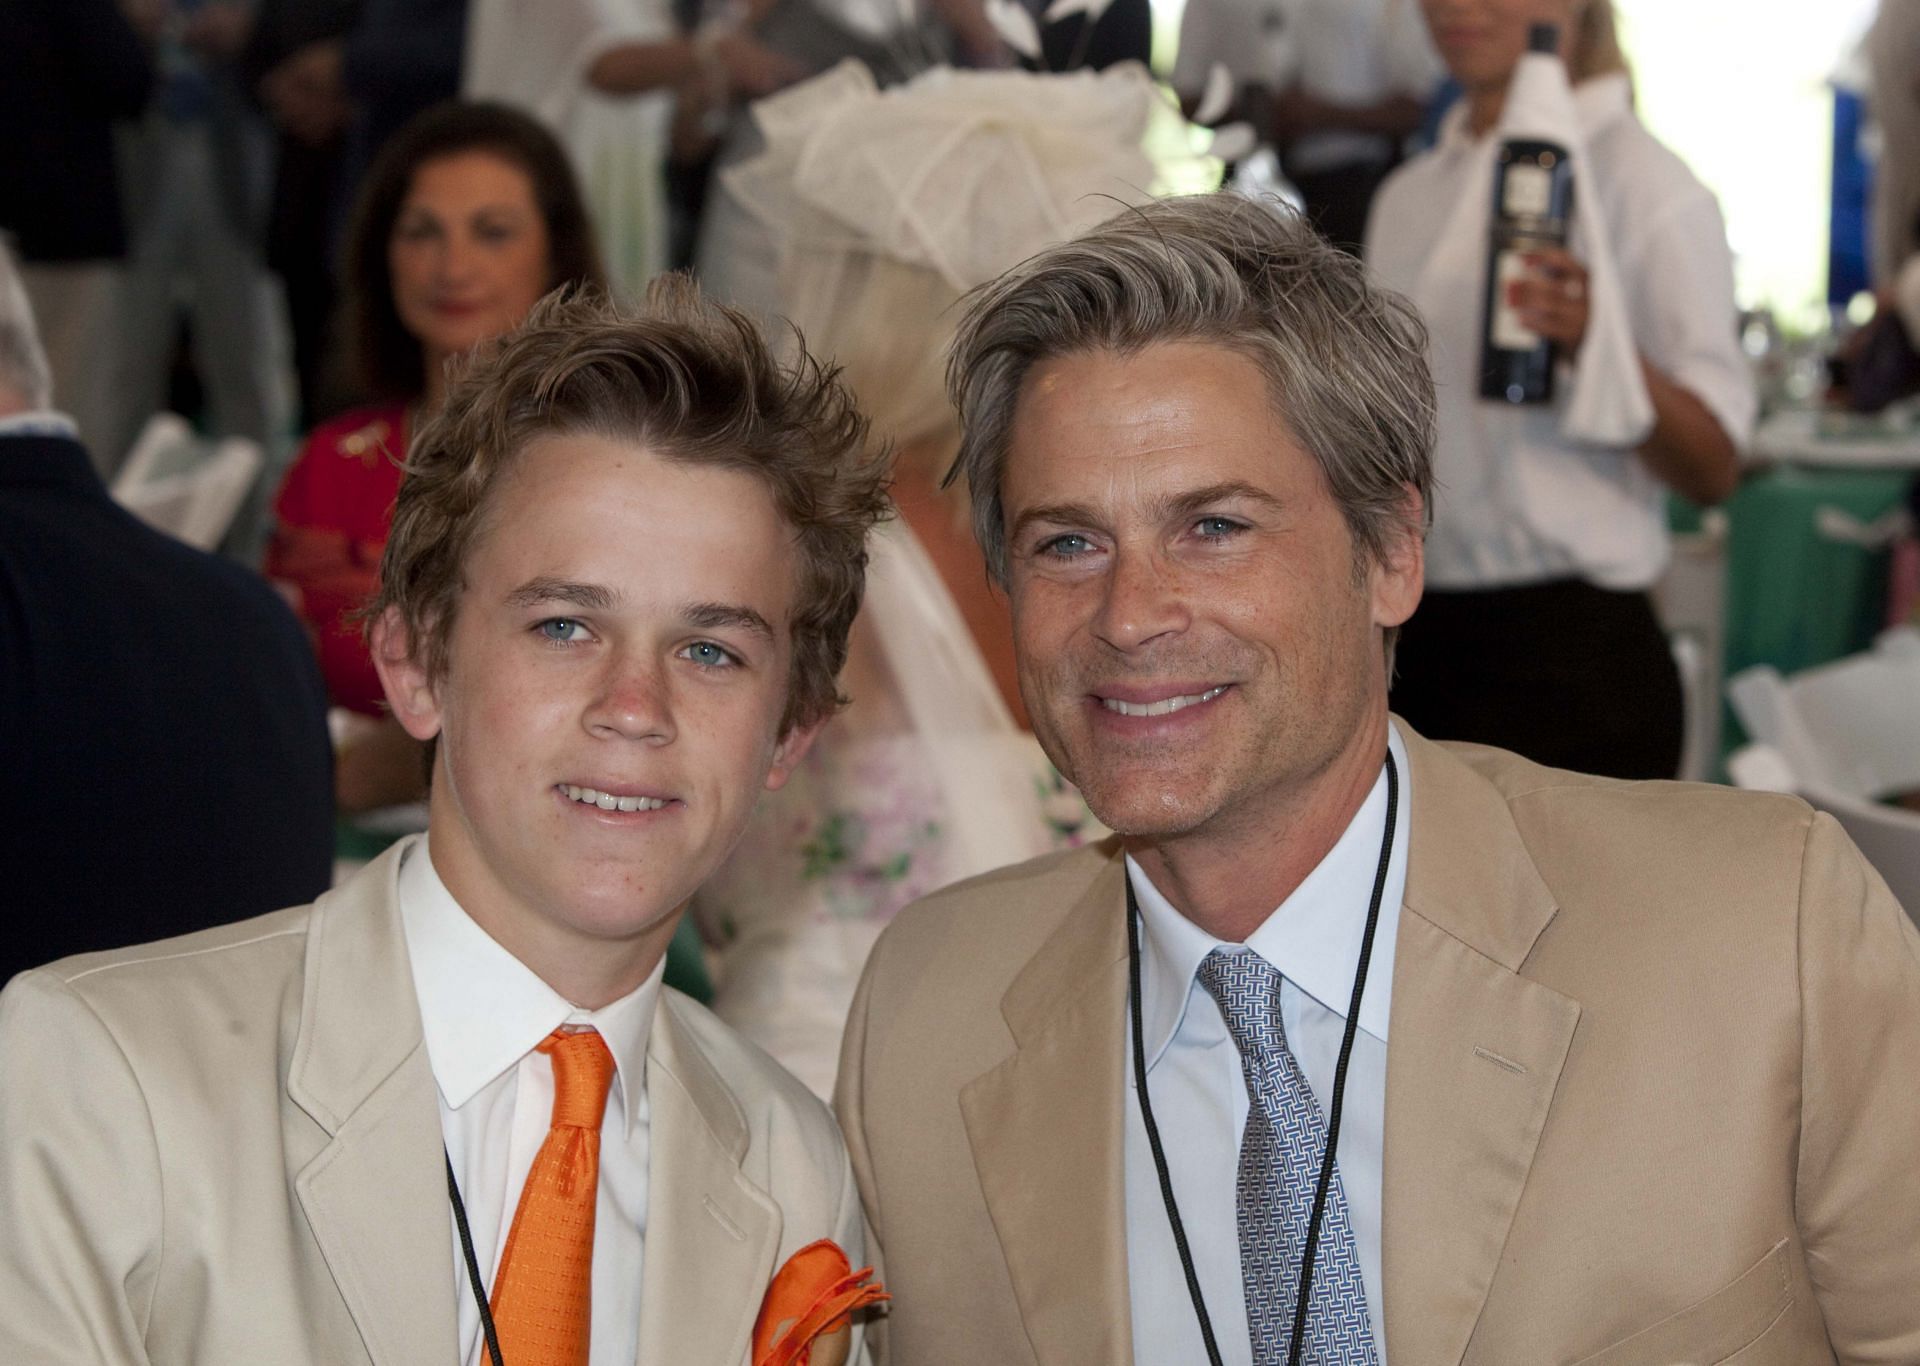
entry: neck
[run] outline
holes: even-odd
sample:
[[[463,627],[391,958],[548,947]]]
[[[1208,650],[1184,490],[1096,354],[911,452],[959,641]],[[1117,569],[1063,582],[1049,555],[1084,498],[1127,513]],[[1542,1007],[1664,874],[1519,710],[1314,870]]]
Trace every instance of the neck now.
[[[660,926],[651,928],[641,942],[617,945],[596,944],[583,953],[579,945],[515,945],[502,938],[493,925],[474,919],[551,989],[575,1007],[591,1011],[602,1009],[635,991],[647,981],[663,959],[685,907],[677,908]]]
[[[448,890],[476,924],[557,994],[577,1008],[596,1011],[632,993],[647,981],[664,957],[685,908],[681,906],[632,941],[576,941],[552,932],[550,926],[529,924],[519,918],[498,915],[484,902],[471,904],[449,878]]]
[[[428,346],[424,351],[424,386],[418,405],[418,411],[422,417],[435,412],[444,404],[447,387],[446,366],[449,356],[447,352]]]
[[[466,859],[468,851],[452,840],[434,843],[430,828],[428,849],[435,871],[454,900],[478,927],[549,987],[575,1007],[596,1011],[630,994],[646,982],[663,959],[686,907],[683,903],[634,934],[609,939],[566,928],[545,917],[529,913],[514,893],[483,876],[475,876]],[[430,811],[446,784],[436,781]]]
[[[1467,102],[1467,125],[1470,132],[1476,137],[1485,135],[1496,125],[1503,111],[1507,93],[1507,81],[1496,84],[1478,87],[1468,91],[1464,97]]]
[[[1128,841],[1127,849],[1154,884],[1183,916],[1214,938],[1231,943],[1243,942],[1273,914],[1325,858],[1350,824],[1377,780],[1388,743],[1385,707],[1371,713],[1340,753],[1310,782],[1260,807],[1258,817],[1221,832],[1206,831],[1162,841]]]

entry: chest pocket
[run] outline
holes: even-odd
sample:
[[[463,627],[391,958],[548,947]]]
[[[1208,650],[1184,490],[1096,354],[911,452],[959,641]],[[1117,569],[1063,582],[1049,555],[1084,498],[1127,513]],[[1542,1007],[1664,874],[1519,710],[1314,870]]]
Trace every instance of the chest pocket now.
[[[1782,1321],[1792,1301],[1787,1241],[1783,1239],[1752,1267],[1728,1285],[1666,1319],[1579,1362],[1574,1366],[1723,1366],[1787,1366],[1794,1361],[1794,1347],[1786,1338]],[[1783,1329],[1775,1343],[1775,1327]]]

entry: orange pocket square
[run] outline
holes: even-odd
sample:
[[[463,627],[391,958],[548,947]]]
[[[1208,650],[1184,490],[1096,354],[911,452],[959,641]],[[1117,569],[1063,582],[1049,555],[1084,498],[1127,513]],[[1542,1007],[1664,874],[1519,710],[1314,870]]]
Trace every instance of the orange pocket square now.
[[[830,1239],[821,1239],[797,1251],[777,1273],[768,1288],[753,1333],[752,1366],[810,1366],[815,1341],[843,1333],[848,1328],[852,1311],[890,1298],[879,1284],[868,1284],[872,1267],[853,1272],[844,1251]],[[841,1349],[832,1361],[845,1360],[845,1342],[830,1345]]]

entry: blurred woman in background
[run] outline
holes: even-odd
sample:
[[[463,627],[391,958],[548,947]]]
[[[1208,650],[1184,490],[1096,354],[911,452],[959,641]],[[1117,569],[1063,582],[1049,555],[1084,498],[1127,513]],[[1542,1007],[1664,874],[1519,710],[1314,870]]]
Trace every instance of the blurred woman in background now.
[[[1421,0],[1437,48],[1465,95],[1447,117],[1435,148],[1398,168],[1373,203],[1365,257],[1381,279],[1417,303],[1431,331],[1429,354],[1440,394],[1433,529],[1426,546],[1427,595],[1400,639],[1393,707],[1427,736],[1498,744],[1546,764],[1623,777],[1675,777],[1682,745],[1683,701],[1676,666],[1647,592],[1667,565],[1666,492],[1708,505],[1731,495],[1756,408],[1751,379],[1736,338],[1732,264],[1722,217],[1711,193],[1637,121],[1609,0]],[[1573,250],[1539,252],[1509,295],[1523,325],[1556,346],[1560,377],[1552,404],[1520,406],[1477,398],[1493,142],[1532,23],[1558,24],[1583,151],[1574,153]],[[1624,373],[1600,377],[1653,416],[1638,447],[1605,444],[1569,420],[1572,398],[1612,354]],[[1585,253],[1598,229],[1610,247],[1619,285],[1597,301]],[[1614,351],[1581,350],[1602,302],[1632,340]]]
[[[333,705],[366,716],[369,724],[353,727],[338,754],[336,787],[340,808],[351,813],[413,799],[423,790],[420,749],[383,711],[383,693],[353,614],[374,590],[410,431],[441,404],[448,362],[517,326],[538,299],[557,286],[602,282],[594,238],[565,154],[549,132],[520,112],[496,105],[456,103],[433,108],[406,125],[381,152],[363,188],[349,235],[345,273],[346,331],[359,384],[373,402],[320,425],[307,439],[275,498],[277,527],[264,565],[313,633]]]

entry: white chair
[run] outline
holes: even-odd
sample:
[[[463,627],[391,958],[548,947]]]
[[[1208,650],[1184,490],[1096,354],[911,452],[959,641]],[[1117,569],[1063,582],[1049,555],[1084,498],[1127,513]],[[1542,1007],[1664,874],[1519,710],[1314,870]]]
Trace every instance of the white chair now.
[[[227,532],[264,464],[264,454],[258,444],[241,438],[224,439],[208,451],[182,417],[163,412],[150,420],[113,484],[112,495],[118,503],[150,525],[200,549],[213,551]]]
[[[1869,652],[1784,678],[1768,665],[1744,671],[1729,682],[1727,691],[1736,714],[1756,743],[1729,759],[1729,773],[1739,786],[1792,791],[1834,816],[1881,874],[1903,906],[1920,924],[1920,813],[1883,804],[1881,799],[1897,793],[1920,791],[1920,632],[1904,627],[1883,634]]]
[[[158,474],[181,465],[191,459],[195,441],[193,428],[182,416],[169,412],[159,412],[149,419],[112,482],[113,495],[118,499],[122,490],[139,487]]]
[[[1725,626],[1728,520],[1724,511],[1715,508],[1704,513],[1699,532],[1674,536],[1670,567],[1652,589],[1656,609],[1668,636],[1682,684],[1684,703],[1683,751],[1679,777],[1689,781],[1712,781],[1720,744]]]

